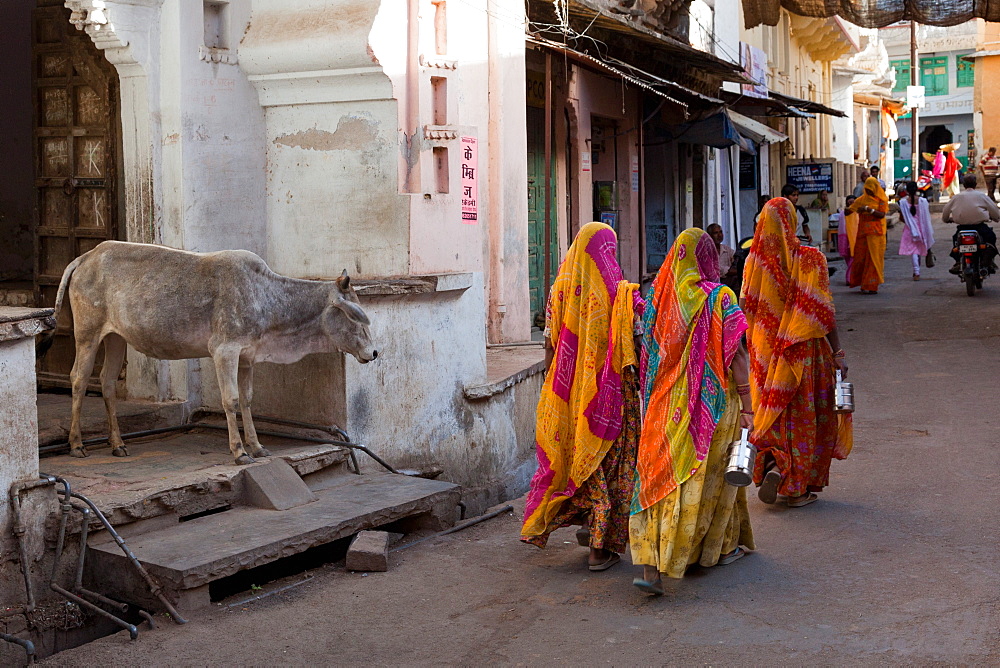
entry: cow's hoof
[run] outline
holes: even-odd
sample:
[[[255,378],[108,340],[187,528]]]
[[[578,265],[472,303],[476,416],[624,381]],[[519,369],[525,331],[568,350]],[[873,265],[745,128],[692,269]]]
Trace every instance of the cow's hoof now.
[[[255,457],[268,457],[272,455],[266,448],[262,447],[252,455]]]
[[[255,459],[246,454],[244,454],[235,459],[236,464],[241,465],[245,465],[249,464],[254,463]]]
[[[88,457],[89,453],[82,447],[72,448],[71,449],[69,454],[74,457],[83,458]]]
[[[112,452],[113,456],[120,457],[125,457],[130,456],[124,444],[120,446],[115,448],[114,448]]]

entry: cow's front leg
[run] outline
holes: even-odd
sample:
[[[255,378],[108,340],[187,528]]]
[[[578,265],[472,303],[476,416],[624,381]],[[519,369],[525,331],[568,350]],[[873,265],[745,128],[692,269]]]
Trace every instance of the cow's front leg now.
[[[248,464],[255,460],[246,453],[240,438],[236,415],[239,403],[238,378],[239,355],[240,351],[238,347],[219,347],[214,351],[212,356],[215,364],[223,409],[226,415],[229,437],[230,450],[237,464]]]
[[[260,443],[254,425],[251,412],[251,407],[253,396],[253,364],[241,364],[239,368],[238,381],[239,389],[240,409],[242,417],[244,435],[246,446],[253,457],[266,457],[271,455]]]

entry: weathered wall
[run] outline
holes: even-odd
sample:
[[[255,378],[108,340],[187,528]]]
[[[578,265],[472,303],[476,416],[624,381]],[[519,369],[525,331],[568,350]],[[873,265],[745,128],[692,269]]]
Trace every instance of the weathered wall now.
[[[0,143],[3,147],[4,178],[0,180],[0,280],[31,281],[33,276],[34,232],[34,172],[32,140],[32,97],[22,93],[31,89],[31,14],[33,3],[13,3],[4,10],[4,38],[0,44],[0,92],[4,100],[3,122],[0,126]]]

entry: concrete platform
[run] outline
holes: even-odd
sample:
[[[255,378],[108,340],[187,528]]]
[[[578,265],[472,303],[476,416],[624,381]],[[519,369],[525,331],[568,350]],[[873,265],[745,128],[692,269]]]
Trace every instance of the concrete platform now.
[[[185,404],[181,402],[167,403],[158,403],[134,401],[120,401],[117,405],[117,413],[121,430],[125,433],[182,424],[186,421]],[[39,445],[43,446],[67,441],[71,418],[71,398],[69,394],[44,392],[37,394]],[[83,408],[81,416],[81,428],[84,438],[107,435],[108,430],[106,412],[102,398],[98,396],[85,396],[83,402]]]
[[[453,483],[389,474],[367,474],[362,476],[346,475],[316,488],[317,501],[282,511],[240,507],[134,536],[128,539],[129,548],[163,587],[167,596],[174,601],[181,612],[210,604],[208,585],[215,580],[352,535],[362,530],[384,526],[404,518],[426,516],[430,528],[449,526],[453,521],[461,489]],[[95,589],[113,597],[156,609],[161,607],[137,579],[118,546],[96,535],[88,550],[86,579]]]
[[[154,440],[128,442],[130,457],[114,457],[108,448],[93,450],[88,458],[76,458],[65,455],[42,458],[39,464],[42,472],[66,478],[75,490],[90,498],[116,527],[166,514],[185,516],[239,503],[242,495],[241,473],[249,467],[235,465],[229,451],[226,433],[221,431],[195,431],[158,437]],[[262,442],[274,456],[283,458],[303,477],[333,467],[341,467],[348,459],[348,450],[338,446],[264,437]],[[250,467],[265,465],[268,459],[262,459]]]

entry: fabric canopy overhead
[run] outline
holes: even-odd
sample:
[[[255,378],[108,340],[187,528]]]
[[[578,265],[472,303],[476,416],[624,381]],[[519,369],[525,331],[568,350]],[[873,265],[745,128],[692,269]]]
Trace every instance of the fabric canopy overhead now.
[[[763,24],[774,26],[778,23],[782,7],[795,15],[818,18],[826,18],[836,15],[856,25],[867,28],[879,28],[901,21],[914,21],[920,24],[938,26],[952,26],[977,18],[982,18],[988,21],[1000,21],[1000,0],[743,0],[745,27],[750,28]]]

